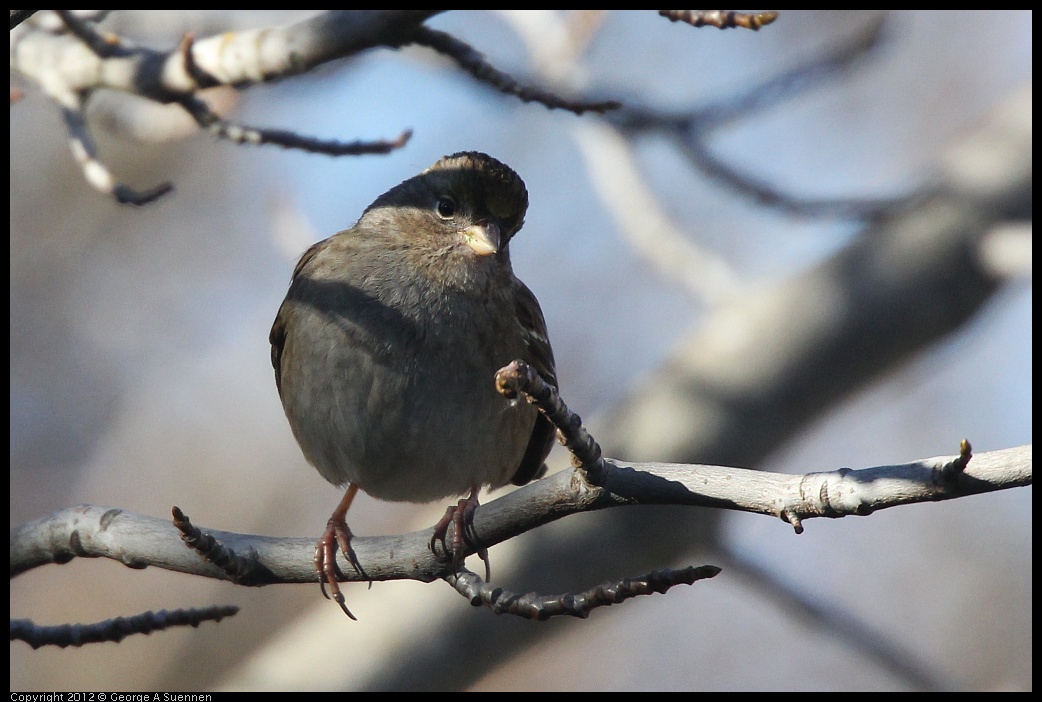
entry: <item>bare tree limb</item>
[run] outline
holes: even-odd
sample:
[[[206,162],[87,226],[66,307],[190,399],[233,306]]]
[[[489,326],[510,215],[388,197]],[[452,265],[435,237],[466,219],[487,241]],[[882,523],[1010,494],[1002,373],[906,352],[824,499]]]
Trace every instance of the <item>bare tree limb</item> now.
[[[293,149],[334,156],[370,154],[385,154],[404,147],[412,136],[412,130],[405,130],[396,139],[388,140],[341,142],[307,137],[288,130],[264,129],[232,123],[219,117],[202,100],[192,96],[187,96],[179,103],[196,121],[202,127],[219,138],[242,144],[263,145],[268,144]]]
[[[579,101],[562,98],[548,91],[533,87],[522,85],[510,76],[492,67],[481,54],[467,44],[444,32],[423,27],[418,29],[414,38],[414,43],[429,47],[451,58],[477,79],[488,84],[502,93],[513,95],[524,102],[537,102],[551,109],[562,109],[580,115],[588,111],[601,113],[619,108],[622,104],[614,100],[602,101]]]
[[[95,49],[116,43],[112,38],[103,37],[86,43],[73,34],[38,31],[28,25],[11,34],[11,67],[45,88],[55,84],[74,92],[104,88],[137,94],[161,102],[176,102],[180,96],[218,85],[244,86],[294,76],[320,65],[378,47],[397,48],[410,42],[413,32],[435,12],[431,11],[377,11],[330,11],[285,26],[230,32],[194,40],[191,44],[191,58],[188,62],[180,46],[163,52],[136,45],[123,36],[117,40],[122,50],[99,56]],[[80,23],[81,35],[88,25]]]
[[[238,612],[240,608],[232,606],[215,606],[206,608],[151,611],[128,617],[119,617],[92,624],[80,625],[40,626],[29,620],[12,620],[10,624],[10,639],[24,641],[35,649],[44,646],[77,647],[92,643],[109,642],[118,642],[133,634],[147,634],[175,627],[191,626],[196,627],[207,620],[217,622]]]
[[[79,96],[69,96],[75,105],[62,107],[62,115],[69,133],[69,141],[71,152],[82,171],[86,181],[101,193],[112,195],[119,202],[124,204],[143,205],[150,203],[172,190],[173,186],[169,183],[163,183],[146,191],[138,191],[116,180],[106,166],[99,160],[94,140],[91,136]]]
[[[743,172],[713,154],[708,141],[713,131],[733,121],[753,117],[812,88],[828,86],[841,72],[849,72],[876,54],[886,40],[886,14],[880,14],[844,42],[812,59],[756,84],[742,87],[724,100],[701,107],[665,111],[640,104],[632,100],[623,108],[604,117],[607,121],[629,136],[657,133],[673,137],[694,168],[728,188],[752,199],[760,205],[772,207],[791,214],[819,217],[825,216],[858,219],[871,219],[900,204],[900,200],[893,198],[817,198],[796,194],[755,175]]]
[[[199,91],[219,85],[241,87],[293,77],[325,63],[378,47],[396,49],[409,44],[425,45],[451,58],[477,79],[519,99],[581,114],[585,111],[602,112],[620,106],[616,101],[586,102],[563,99],[546,90],[523,86],[507,74],[495,69],[472,47],[451,35],[425,27],[423,23],[439,11],[398,10],[330,11],[286,26],[233,32],[197,39],[189,33],[175,50],[160,51],[137,45],[123,37],[96,30],[97,15],[83,16],[78,11],[56,10],[65,32],[27,25],[11,32],[10,66],[41,88],[68,111],[75,102],[79,112],[92,93],[102,88],[121,91],[161,103],[178,103],[203,127],[220,138],[255,145],[269,144],[330,155],[384,154],[404,146],[412,132],[406,129],[397,139],[346,143],[303,136],[287,130],[263,129],[229,123],[212,112],[198,96]],[[73,147],[88,182],[100,192],[115,196],[118,202],[139,205],[149,203],[172,189],[167,183],[142,194],[116,182],[97,156],[85,125],[76,131]]]
[[[927,501],[938,501],[1031,484],[1031,446],[1026,446],[979,454],[953,476],[943,478],[947,467],[961,457],[936,457],[900,465],[795,475],[710,465],[625,462],[605,459],[600,485],[590,485],[580,472],[561,471],[477,508],[467,553],[474,553],[558,519],[580,513],[636,504],[707,506],[771,515],[791,521],[794,514],[804,521],[814,517],[863,516],[885,508]],[[178,529],[168,521],[110,507],[82,504],[11,529],[11,577],[48,563],[65,563],[77,557],[102,557],[119,561],[132,568],[154,567],[253,585],[315,582],[313,538],[274,538],[211,530],[208,535],[242,558],[253,561],[252,567],[237,566],[238,578],[183,545]],[[417,580],[427,582],[452,574],[451,563],[430,552],[430,529],[395,536],[355,537],[352,544],[366,575],[344,566],[344,581]]]
[[[633,597],[652,594],[663,594],[676,585],[683,584],[690,585],[700,580],[714,577],[722,571],[716,566],[686,567],[678,570],[666,569],[657,571],[635,578],[627,578],[617,582],[605,583],[581,593],[544,596],[533,593],[522,594],[509,591],[482,581],[480,577],[464,567],[444,579],[474,606],[485,606],[497,614],[512,614],[523,618],[543,621],[555,616],[567,615],[583,619],[587,618],[593,609],[620,603]]]

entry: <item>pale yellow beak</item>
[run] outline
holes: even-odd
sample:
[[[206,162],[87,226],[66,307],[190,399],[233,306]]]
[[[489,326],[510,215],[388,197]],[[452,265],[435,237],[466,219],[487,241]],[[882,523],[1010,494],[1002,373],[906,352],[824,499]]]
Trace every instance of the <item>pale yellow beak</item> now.
[[[474,252],[480,256],[492,255],[498,252],[500,243],[500,228],[494,221],[472,225],[464,229],[462,233],[466,244],[471,247]]]

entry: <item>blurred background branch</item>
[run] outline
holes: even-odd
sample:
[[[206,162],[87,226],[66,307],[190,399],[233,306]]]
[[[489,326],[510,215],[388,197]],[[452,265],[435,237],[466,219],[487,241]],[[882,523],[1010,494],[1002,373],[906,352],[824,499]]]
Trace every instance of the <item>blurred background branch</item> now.
[[[615,458],[710,463],[784,470],[884,464],[947,452],[964,435],[982,452],[1031,442],[1031,292],[1029,267],[1031,200],[1031,12],[900,12],[889,15],[879,44],[876,13],[787,12],[759,32],[700,30],[644,12],[446,12],[424,22],[480,51],[498,71],[571,100],[618,99],[648,117],[732,114],[725,105],[760,105],[707,130],[632,129],[634,112],[580,117],[504,98],[428,49],[370,52],[242,93],[213,87],[243,124],[286,124],[305,133],[346,137],[415,128],[409,145],[390,156],[322,160],[296,152],[243,149],[199,136],[177,142],[129,143],[120,129],[123,100],[104,90],[83,112],[108,168],[130,183],[173,181],[179,189],[146,209],[128,210],[92,191],[69,161],[64,125],[50,100],[13,75],[26,97],[12,107],[11,524],[83,502],[114,504],[157,515],[180,503],[200,522],[229,530],[315,538],[331,491],[303,462],[278,405],[264,341],[294,260],[307,242],[350,225],[372,197],[447,152],[480,148],[511,164],[529,184],[532,206],[512,252],[516,271],[541,299],[555,347],[563,393]],[[449,588],[387,582],[351,597],[358,625],[332,613],[311,586],[254,589],[79,560],[59,572],[43,569],[12,580],[11,613],[48,622],[92,621],[129,611],[234,601],[243,611],[219,625],[67,651],[11,649],[12,689],[742,689],[1031,689],[1031,488],[830,524],[795,538],[783,522],[687,508],[633,507],[626,514],[565,520],[493,549],[497,581],[515,591],[557,592],[720,554],[755,566],[661,598],[644,598],[579,621],[524,622],[461,608]],[[174,47],[189,30],[197,37],[309,20],[303,13],[117,11],[107,14],[98,28],[148,47]],[[364,501],[355,506],[362,534],[400,533],[431,524],[442,510]],[[772,76],[828,74],[777,100]],[[779,603],[786,599],[837,610],[836,620],[805,618]],[[691,163],[720,164],[741,177],[706,179]],[[842,54],[841,70],[811,68]],[[626,241],[660,230],[669,238]]]

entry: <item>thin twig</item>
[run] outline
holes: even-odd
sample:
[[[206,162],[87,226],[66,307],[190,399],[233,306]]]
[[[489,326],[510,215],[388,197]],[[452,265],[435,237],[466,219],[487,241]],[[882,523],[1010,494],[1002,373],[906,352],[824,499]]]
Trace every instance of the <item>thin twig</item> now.
[[[713,154],[708,144],[712,132],[727,123],[756,116],[771,107],[793,98],[811,88],[821,86],[841,72],[849,71],[883,45],[886,34],[886,15],[881,13],[841,45],[767,80],[738,90],[725,99],[703,107],[686,110],[663,110],[630,104],[604,117],[624,133],[632,135],[650,132],[664,133],[675,138],[693,166],[709,177],[763,205],[795,215],[870,220],[907,202],[901,198],[810,198],[788,192],[764,179],[741,171]]]
[[[199,125],[217,137],[237,143],[256,145],[272,145],[333,156],[375,154],[385,154],[405,146],[412,135],[412,130],[404,130],[395,140],[341,142],[304,136],[288,130],[255,128],[226,121],[213,112],[203,101],[193,96],[186,96],[180,103],[196,121]]]
[[[721,572],[721,568],[710,565],[696,567],[692,566],[677,570],[671,569],[657,570],[642,576],[602,584],[583,592],[554,595],[540,595],[536,593],[515,593],[484,581],[476,574],[464,568],[444,578],[451,585],[474,606],[485,606],[497,614],[512,614],[523,618],[543,621],[554,616],[566,615],[586,619],[593,609],[620,603],[634,597],[653,594],[663,594],[676,585],[685,584],[690,585],[699,580],[712,578]]]
[[[121,38],[116,35],[97,31],[91,22],[86,21],[77,15],[75,11],[67,10],[53,10],[72,34],[78,38],[97,56],[101,59],[129,55],[132,51],[123,46]]]
[[[560,441],[573,454],[573,465],[584,471],[593,484],[598,484],[604,470],[604,462],[600,447],[583,425],[580,416],[568,409],[555,387],[545,381],[536,370],[524,361],[516,360],[497,371],[495,378],[497,390],[509,400],[521,395],[543,413],[557,429]]]
[[[501,92],[515,96],[524,102],[537,102],[550,109],[562,109],[580,115],[587,111],[601,113],[619,108],[622,104],[614,100],[591,102],[568,100],[543,89],[522,85],[509,75],[492,67],[482,54],[466,43],[449,34],[423,26],[418,28],[412,42],[425,46],[451,58],[465,70],[479,80],[492,86]]]
[[[207,561],[224,571],[234,583],[246,586],[257,586],[272,583],[271,573],[259,563],[255,549],[247,549],[246,555],[241,555],[218,540],[208,533],[202,531],[193,525],[188,517],[176,505],[172,510],[174,526],[179,530],[183,542]]]
[[[80,166],[86,181],[99,192],[113,196],[119,203],[140,206],[150,203],[174,189],[173,184],[163,183],[149,190],[139,191],[116,181],[105,165],[98,159],[94,142],[90,134],[82,106],[76,107],[62,106],[62,115],[69,132],[70,148],[76,161]]]
[[[102,642],[118,642],[130,635],[137,634],[148,634],[173,627],[184,626],[196,627],[201,623],[207,621],[219,622],[223,618],[235,615],[240,609],[235,606],[215,606],[203,608],[151,611],[128,617],[119,617],[92,624],[45,626],[36,625],[30,620],[10,620],[10,639],[24,641],[35,649],[49,645],[64,648],[70,646],[78,647],[86,644]]]
[[[756,13],[744,13],[728,10],[658,10],[660,15],[669,19],[674,22],[680,21],[696,27],[709,26],[716,27],[720,29],[743,28],[757,31],[762,27],[773,23],[779,16],[779,12],[771,11]]]

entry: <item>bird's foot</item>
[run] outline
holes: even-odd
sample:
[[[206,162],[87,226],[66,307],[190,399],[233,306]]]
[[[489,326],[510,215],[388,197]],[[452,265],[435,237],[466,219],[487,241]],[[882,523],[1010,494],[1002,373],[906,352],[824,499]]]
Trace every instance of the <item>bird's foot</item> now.
[[[333,599],[347,616],[353,620],[358,620],[347,607],[338,581],[345,576],[337,564],[336,553],[338,547],[359,575],[367,577],[351,545],[352,533],[346,522],[346,513],[357,491],[357,487],[351,485],[348,489],[344,497],[327,522],[326,529],[316,545],[314,561],[322,593],[327,599]],[[332,596],[326,590],[327,582]]]
[[[344,575],[336,562],[336,553],[338,546],[358,573],[362,572],[354,552],[350,545],[352,534],[345,522],[330,518],[324,533],[316,545],[314,561],[323,595],[328,599],[333,599],[347,616],[353,620],[358,620],[348,608],[338,582]],[[329,583],[329,594],[326,590],[326,583]]]
[[[453,531],[451,549],[453,568],[458,570],[463,561],[466,545],[465,540],[468,533],[473,533],[473,516],[476,509],[479,505],[478,496],[478,488],[473,488],[468,497],[459,500],[457,504],[448,507],[445,514],[434,527],[434,531],[430,543],[431,552],[437,553],[436,546],[440,540],[443,553],[450,554],[450,549],[447,543],[447,535],[449,524],[454,527]],[[490,563],[487,548],[479,548],[476,553],[485,565],[485,576],[486,582],[490,580]]]

